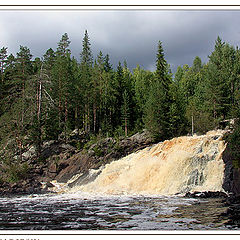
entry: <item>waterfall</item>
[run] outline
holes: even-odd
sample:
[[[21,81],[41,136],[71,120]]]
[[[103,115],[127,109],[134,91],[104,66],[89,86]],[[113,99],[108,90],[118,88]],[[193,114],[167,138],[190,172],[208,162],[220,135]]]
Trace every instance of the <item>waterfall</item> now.
[[[224,131],[219,130],[209,132],[205,135],[197,136],[184,136],[165,141],[131,154],[117,161],[112,162],[104,167],[94,180],[84,185],[76,186],[71,189],[71,192],[82,191],[80,192],[115,194],[159,194],[163,195],[182,194],[191,191],[223,191],[222,187],[224,175],[224,163],[222,159],[222,154],[226,146],[223,137]]]

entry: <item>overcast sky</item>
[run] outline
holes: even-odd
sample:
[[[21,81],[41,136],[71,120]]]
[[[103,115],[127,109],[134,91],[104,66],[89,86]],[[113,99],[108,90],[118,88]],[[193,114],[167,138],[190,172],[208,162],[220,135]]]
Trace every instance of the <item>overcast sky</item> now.
[[[15,55],[19,50],[20,45],[29,47],[34,57],[41,57],[49,47],[56,50],[57,44],[65,32],[67,32],[71,41],[70,48],[74,56],[79,60],[79,54],[82,49],[82,41],[85,29],[87,29],[89,34],[93,55],[96,56],[101,49],[104,55],[108,53],[112,64],[115,68],[118,62],[126,60],[129,68],[132,69],[138,64],[145,69],[154,70],[157,50],[158,40],[162,41],[165,55],[167,61],[170,65],[173,72],[175,72],[177,66],[187,64],[191,65],[195,57],[199,56],[204,63],[208,61],[207,57],[213,51],[216,38],[219,36],[225,41],[235,46],[240,46],[240,11],[185,11],[147,10],[143,11],[139,10],[123,10],[105,11],[101,10],[93,11],[86,11],[82,10],[74,11],[2,11],[0,13],[0,49],[4,46],[8,48],[8,52]]]

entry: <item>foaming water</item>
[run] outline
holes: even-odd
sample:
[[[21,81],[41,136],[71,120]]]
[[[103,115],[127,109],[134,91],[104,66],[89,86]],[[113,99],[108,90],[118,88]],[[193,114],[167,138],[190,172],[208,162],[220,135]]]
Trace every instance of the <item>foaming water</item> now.
[[[222,158],[222,154],[225,148],[225,144],[222,138],[224,131],[214,131],[202,136],[184,137],[175,138],[142,150],[105,166],[97,170],[90,170],[88,176],[78,175],[71,179],[68,184],[53,182],[55,186],[54,191],[63,194],[41,195],[36,195],[17,198],[0,198],[0,230],[131,230],[201,230],[205,229],[216,230],[234,229],[226,224],[227,216],[223,213],[227,210],[221,199],[192,199],[181,196],[188,191],[223,191],[222,186],[224,174],[224,164]],[[74,182],[82,184],[69,189]],[[92,181],[84,185],[87,181]]]
[[[229,226],[224,225],[226,220],[220,215],[226,210],[221,202],[221,199],[200,200],[175,196],[170,197],[157,195],[116,195],[98,194],[77,193],[73,194],[48,195],[42,196],[29,196],[18,198],[0,198],[0,230],[187,230],[191,229],[196,230],[210,229],[213,230],[227,230]]]
[[[225,148],[225,144],[222,138],[224,131],[212,131],[205,135],[199,136],[187,136],[176,138],[162,142],[151,147],[146,148],[136,153],[131,154],[119,160],[106,165],[99,176],[94,181],[84,185],[76,186],[69,191],[71,192],[99,192],[109,194],[152,194],[171,195],[179,193],[185,193],[189,191],[223,191],[222,187],[224,174],[224,163],[222,159],[222,154]]]

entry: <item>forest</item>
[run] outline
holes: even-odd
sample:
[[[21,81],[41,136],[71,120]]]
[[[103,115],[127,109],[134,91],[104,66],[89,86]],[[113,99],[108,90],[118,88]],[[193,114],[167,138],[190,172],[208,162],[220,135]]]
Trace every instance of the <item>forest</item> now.
[[[69,133],[76,129],[86,133],[90,136],[111,137],[126,137],[147,128],[156,142],[178,136],[196,133],[200,134],[218,127],[223,120],[238,118],[240,102],[240,50],[223,41],[219,36],[216,40],[214,50],[209,55],[207,63],[203,63],[197,55],[191,66],[187,65],[179,66],[175,74],[172,73],[169,65],[165,59],[162,41],[158,41],[158,49],[156,55],[156,71],[145,70],[138,66],[130,72],[126,61],[113,68],[108,54],[104,55],[101,50],[94,60],[91,48],[90,38],[86,29],[82,42],[82,48],[79,52],[80,58],[79,62],[71,55],[70,40],[67,33],[63,34],[55,51],[50,47],[43,56],[34,59],[29,48],[22,45],[16,55],[8,53],[7,47],[1,47],[0,53],[0,140],[2,161],[12,161],[17,152],[21,153],[26,144],[34,144],[40,157],[43,141],[52,140],[59,140],[67,142]]]

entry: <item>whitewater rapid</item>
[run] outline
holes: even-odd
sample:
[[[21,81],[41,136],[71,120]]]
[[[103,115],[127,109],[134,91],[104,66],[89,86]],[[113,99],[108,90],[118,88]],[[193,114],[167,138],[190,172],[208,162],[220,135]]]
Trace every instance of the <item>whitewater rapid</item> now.
[[[225,132],[221,130],[208,132],[206,135],[196,136],[184,136],[165,141],[131,154],[119,160],[106,165],[100,170],[100,173],[95,180],[87,184],[73,187],[67,192],[81,192],[111,194],[157,194],[164,195],[183,194],[189,191],[224,191],[222,187],[224,176],[224,163],[222,159],[222,154],[226,146],[223,137]]]

